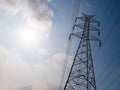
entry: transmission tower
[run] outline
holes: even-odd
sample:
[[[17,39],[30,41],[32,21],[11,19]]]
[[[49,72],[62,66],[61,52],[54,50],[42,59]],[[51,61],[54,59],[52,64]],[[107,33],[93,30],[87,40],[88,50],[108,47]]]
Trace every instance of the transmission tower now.
[[[91,31],[97,31],[98,35],[100,35],[100,30],[93,26],[92,27],[92,23],[96,23],[98,28],[99,26],[99,22],[94,19],[93,20],[94,15],[89,15],[82,13],[82,17],[76,17],[75,24],[73,27],[73,32],[70,34],[69,38],[70,40],[72,36],[74,36],[80,38],[80,42],[74,58],[73,64],[72,64],[69,75],[65,84],[64,90],[96,90],[96,86],[94,70],[92,56],[90,43],[92,43],[89,41],[98,41],[100,46],[101,46],[101,41],[96,36],[92,35]],[[85,23],[81,24],[77,21],[81,21],[80,20],[84,22]]]

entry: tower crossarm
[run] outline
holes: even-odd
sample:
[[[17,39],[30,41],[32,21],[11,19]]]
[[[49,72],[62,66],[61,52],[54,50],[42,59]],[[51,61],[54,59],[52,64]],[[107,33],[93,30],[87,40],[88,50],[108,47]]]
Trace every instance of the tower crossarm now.
[[[74,32],[76,33],[71,33],[69,37],[69,41],[71,39],[71,35],[72,37],[73,35],[79,38],[82,38],[82,33],[78,32]]]
[[[97,37],[91,34],[90,33],[89,39],[92,41],[98,41],[99,43],[100,48],[101,46],[101,40]]]
[[[91,19],[90,22],[97,23],[98,27],[100,26],[100,22],[94,19]]]
[[[89,29],[90,27],[90,31],[97,31],[98,32],[98,36],[100,36],[100,30],[97,28],[91,25],[90,25]]]

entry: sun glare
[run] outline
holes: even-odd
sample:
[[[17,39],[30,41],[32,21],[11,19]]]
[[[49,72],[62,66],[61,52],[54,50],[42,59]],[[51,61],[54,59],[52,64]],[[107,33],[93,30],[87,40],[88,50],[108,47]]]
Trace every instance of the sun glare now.
[[[29,48],[30,46],[32,48],[33,46],[34,48],[36,44],[38,39],[37,34],[38,33],[34,31],[36,30],[26,29],[21,29],[23,30],[18,30],[15,35],[17,37],[14,39],[18,41],[16,42],[20,45],[18,46],[27,47]]]
[[[40,45],[43,46],[43,45],[46,39],[47,40],[49,37],[48,33],[40,31],[39,29],[39,31],[36,29],[30,27],[26,25],[27,26],[20,27],[14,32],[11,34],[13,37],[13,39],[15,43],[14,45],[19,49],[19,47],[22,51],[24,49],[26,51],[30,49],[30,50],[34,50],[40,46]],[[42,41],[43,43],[41,43]]]
[[[31,30],[26,30],[20,33],[22,34],[19,36],[21,36],[21,40],[26,43],[32,43],[35,39],[35,33]]]

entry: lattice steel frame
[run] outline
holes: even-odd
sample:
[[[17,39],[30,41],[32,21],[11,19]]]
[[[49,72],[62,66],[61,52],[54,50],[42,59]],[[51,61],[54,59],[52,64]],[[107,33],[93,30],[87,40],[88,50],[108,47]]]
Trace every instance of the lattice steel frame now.
[[[70,72],[65,85],[64,90],[96,90],[95,76],[94,71],[92,56],[91,48],[90,43],[91,40],[98,41],[99,41],[100,47],[101,45],[101,41],[95,36],[90,33],[92,31],[97,31],[99,36],[100,32],[100,30],[95,27],[89,24],[93,23],[97,23],[97,24],[99,28],[99,22],[94,19],[93,20],[94,15],[89,15],[82,13],[83,16],[81,17],[76,17],[75,24],[73,27],[73,31],[70,35],[69,40],[73,36],[80,38],[80,42],[76,53],[74,59],[73,63],[71,67]],[[78,24],[78,20],[81,20],[85,23],[83,24]],[[79,31],[79,33],[76,29],[76,27],[81,28],[82,30],[82,32]]]

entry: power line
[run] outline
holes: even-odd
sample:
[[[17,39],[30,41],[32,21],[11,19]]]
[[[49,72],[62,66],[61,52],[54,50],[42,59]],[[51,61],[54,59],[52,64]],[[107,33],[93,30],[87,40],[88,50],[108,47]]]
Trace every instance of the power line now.
[[[103,41],[106,41],[106,37],[107,39],[109,37],[109,33],[110,34],[112,33],[110,32],[114,30],[112,29],[107,33],[107,34]],[[113,9],[112,10],[108,15],[110,15],[111,16]],[[117,2],[114,7],[115,9],[117,5]],[[115,26],[114,24],[112,28],[114,28],[116,25]],[[109,4],[108,4],[107,9],[109,5]],[[102,18],[105,17],[104,15]],[[110,1],[108,2],[110,3]],[[78,1],[79,0],[77,0],[77,1]],[[105,11],[106,11],[106,10],[105,9]],[[72,22],[73,22],[73,21],[72,20]],[[104,43],[105,45],[105,42]]]
[[[74,22],[75,19],[78,15],[80,7],[80,4],[81,0],[75,0],[74,5],[73,11],[71,12],[73,12],[72,17],[71,24],[70,25],[70,29],[72,29],[73,25],[74,25],[75,21]],[[73,30],[71,30],[71,31],[72,31]]]
[[[102,17],[101,18],[100,22],[102,22],[105,17],[106,13],[106,11],[107,13],[110,7],[111,0],[109,0],[107,5],[105,9]]]
[[[112,29],[111,27],[110,31],[107,32],[103,40],[103,44],[101,45],[104,45],[108,37],[109,37],[113,30],[115,30],[115,28],[118,24],[118,20],[120,20],[120,14],[116,19],[112,26]],[[102,74],[103,76],[103,74],[112,63],[113,61],[112,59],[111,62],[108,64],[107,65],[103,70],[102,72],[99,76],[101,77]],[[112,71],[110,72],[109,72],[107,76],[106,76],[103,82],[102,81],[100,85],[99,83],[99,87],[102,83],[103,84],[104,81],[106,81],[109,77],[111,75]],[[98,48],[97,51],[96,56],[93,58],[97,58],[96,57],[100,51],[102,49]],[[118,55],[119,54],[119,50],[118,52],[114,57]],[[113,67],[116,68],[120,65],[115,66],[117,67]],[[118,5],[114,4],[116,5],[114,8]],[[112,68],[112,70],[113,70],[113,69]],[[100,79],[100,78],[99,77],[99,79]]]
[[[108,12],[109,7],[110,9],[110,4],[111,0],[109,0],[107,5],[105,9],[102,17],[101,18],[100,23],[103,22],[104,19],[107,14],[105,13]],[[92,50],[96,45],[96,43],[94,44]],[[97,48],[100,49],[100,47]],[[101,32],[103,32],[102,30]]]
[[[103,71],[99,74],[98,78],[100,79],[100,78],[111,65],[113,64],[114,60],[115,57],[119,56],[120,52],[120,50],[117,51],[117,52],[112,58],[108,64],[104,67]]]
[[[98,88],[111,76],[114,71],[115,73],[115,69],[118,68],[120,63],[117,63],[108,73],[102,81],[98,84]],[[120,51],[115,55],[119,56],[120,55]],[[116,57],[111,60],[114,60],[118,57]]]
[[[112,6],[112,11],[111,9],[107,16],[105,20],[104,18],[105,22],[102,24],[105,25],[107,20],[107,22],[111,19],[109,19],[111,15],[112,15],[114,10],[117,8],[118,4],[118,1],[120,0],[116,0],[116,1],[113,7]],[[101,31],[101,33],[102,33],[102,32]]]
[[[63,66],[62,70],[63,68],[62,72],[63,70],[61,79],[60,84],[60,88],[59,86],[60,90],[62,89],[62,85],[64,80],[64,76],[66,71],[68,59],[68,55],[70,50],[71,44],[72,39],[70,40],[68,40],[66,51],[65,57],[65,61],[63,65]],[[75,21],[75,19],[78,15],[80,7],[80,4],[81,0],[75,0],[74,5],[73,11],[72,18],[70,25],[70,30],[71,28],[70,33],[72,32],[72,28],[75,22],[74,19]]]
[[[116,81],[120,79],[117,78],[120,78],[120,72],[110,83],[102,90],[108,90],[110,86],[111,88],[112,84],[115,84]]]
[[[119,67],[119,65],[120,63],[118,64],[106,75],[103,81],[100,82],[97,87],[98,88],[111,76],[114,71],[111,71],[114,70]]]
[[[115,29],[115,28],[118,24],[118,20],[120,20],[120,14],[116,19],[111,28],[106,34],[102,42],[103,42],[102,46],[103,45],[107,42],[106,41],[110,35]],[[96,59],[96,58],[99,53],[101,49],[99,48],[97,48],[95,56],[93,57],[95,61]]]
[[[103,22],[103,20],[105,20],[104,18],[105,18],[106,15],[107,15],[107,18],[103,25],[105,24],[106,21],[110,20],[108,19],[111,16],[114,10],[118,6],[118,2],[117,2],[118,0],[116,1],[111,11],[109,13],[106,14],[106,12],[108,12],[111,0],[109,0],[108,4],[107,4],[107,7],[105,8],[104,13],[100,21],[100,22]],[[98,48],[98,51],[100,50],[100,48]],[[100,32],[103,33],[103,30]],[[96,43],[93,46],[95,46]],[[107,14],[108,14],[108,15]],[[103,29],[103,28],[102,28]]]
[[[120,20],[120,14],[116,19],[116,20],[113,25],[109,32],[107,33],[106,34],[103,40],[104,42],[104,44],[107,39],[105,38],[108,38],[112,32],[113,31],[114,31],[116,26],[119,25],[118,20]]]

